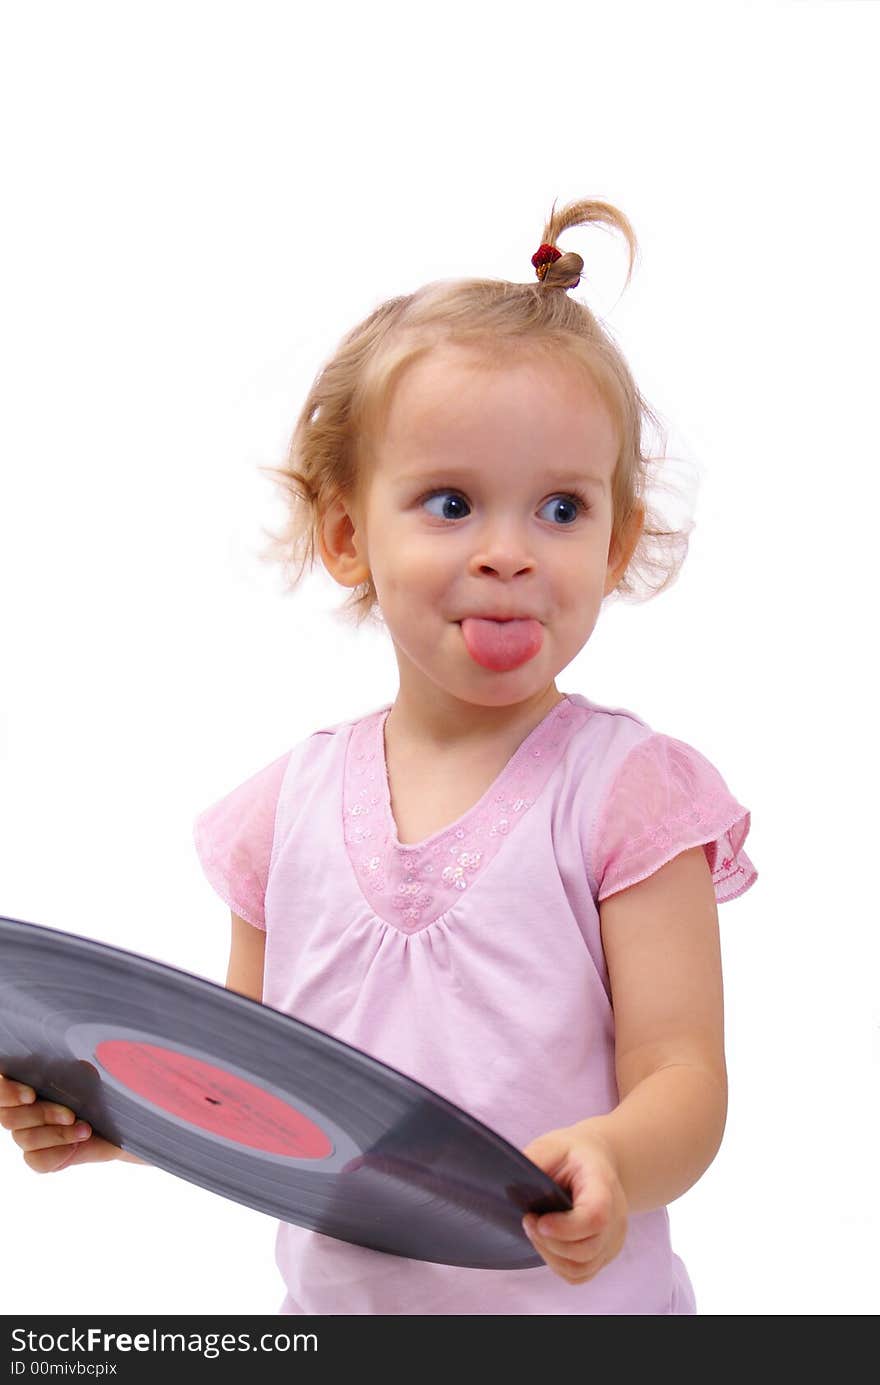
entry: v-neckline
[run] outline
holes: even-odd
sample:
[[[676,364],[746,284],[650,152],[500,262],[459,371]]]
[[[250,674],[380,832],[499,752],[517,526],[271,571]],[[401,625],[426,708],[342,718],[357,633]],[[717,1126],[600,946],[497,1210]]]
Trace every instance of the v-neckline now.
[[[385,725],[393,704],[389,705],[378,718],[377,729],[378,738],[377,757],[382,772],[381,777],[384,813],[389,842],[397,852],[423,853],[454,831],[461,834],[469,822],[484,811],[492,797],[505,785],[508,778],[528,755],[533,743],[546,729],[560,708],[570,706],[567,694],[563,694],[519,744],[482,795],[474,804],[456,819],[420,841],[412,843],[403,843],[399,840],[397,823],[393,813],[385,741]]]
[[[574,732],[591,712],[565,693],[524,739],[478,802],[454,821],[418,843],[400,843],[392,811],[384,747],[384,725],[391,706],[384,707],[353,724],[346,748],[342,807],[346,851],[363,895],[376,916],[406,935],[420,932],[442,916],[449,916],[457,903],[470,897],[472,890],[536,803]]]

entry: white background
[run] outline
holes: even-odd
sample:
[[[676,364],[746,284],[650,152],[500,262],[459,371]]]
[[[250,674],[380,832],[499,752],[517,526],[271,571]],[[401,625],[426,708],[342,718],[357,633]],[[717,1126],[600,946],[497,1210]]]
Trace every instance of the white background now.
[[[322,724],[358,717],[395,698],[396,666],[387,636],[347,631],[330,617],[347,593],[319,571],[291,598],[257,552],[281,513],[260,465],[278,464],[307,386],[341,335],[383,299],[437,278],[480,275],[526,281],[552,199],[604,198],[631,217],[642,253],[628,290],[624,242],[600,228],[565,233],[587,263],[579,293],[615,333],[644,393],[671,428],[669,447],[700,473],[690,554],[677,584],[653,603],[612,605],[558,687],[635,713],[707,754],[753,817],[747,848],[761,876],[752,891],[721,907],[731,1108],[723,1148],[703,1179],[670,1209],[673,1237],[705,1314],[865,1314],[877,1311],[876,1095],[876,685],[871,672],[876,629],[877,367],[876,59],[880,10],[874,3],[352,5],[172,3],[102,4],[4,6],[2,55],[3,317],[0,914],[113,943],[222,982],[228,949],[228,910],[203,878],[190,838],[197,813]],[[275,1313],[282,1299],[272,1220],[156,1169],[113,1163],[37,1177],[3,1131],[1,1299],[4,1313]]]

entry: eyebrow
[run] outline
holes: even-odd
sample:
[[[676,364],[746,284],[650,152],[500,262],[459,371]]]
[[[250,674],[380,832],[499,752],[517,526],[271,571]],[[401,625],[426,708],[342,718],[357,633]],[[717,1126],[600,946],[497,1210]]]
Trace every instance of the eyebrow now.
[[[432,467],[422,472],[409,473],[397,479],[400,485],[419,484],[427,485],[441,481],[459,480],[474,476],[473,470],[454,465],[446,467]],[[606,479],[587,472],[547,472],[543,483],[550,484],[566,485],[587,483],[599,489],[603,488],[608,484]]]

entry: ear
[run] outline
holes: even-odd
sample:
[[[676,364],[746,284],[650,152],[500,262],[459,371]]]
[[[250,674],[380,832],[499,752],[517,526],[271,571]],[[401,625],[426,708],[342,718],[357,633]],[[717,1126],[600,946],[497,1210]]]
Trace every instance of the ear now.
[[[638,503],[623,531],[610,546],[604,596],[609,595],[617,586],[627,567],[644,528],[646,513],[644,504]]]
[[[330,575],[343,586],[354,587],[370,579],[370,572],[366,557],[366,547],[357,524],[354,504],[339,497],[326,509],[318,527],[318,545],[323,563]]]

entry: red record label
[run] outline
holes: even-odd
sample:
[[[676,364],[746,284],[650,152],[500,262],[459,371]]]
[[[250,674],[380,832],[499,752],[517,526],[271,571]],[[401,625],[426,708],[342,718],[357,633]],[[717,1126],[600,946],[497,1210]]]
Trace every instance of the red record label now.
[[[95,1058],[118,1081],[165,1112],[236,1143],[268,1153],[303,1159],[323,1159],[333,1152],[333,1145],[324,1131],[301,1111],[244,1079],[194,1057],[153,1044],[123,1040],[102,1040],[95,1049]]]

